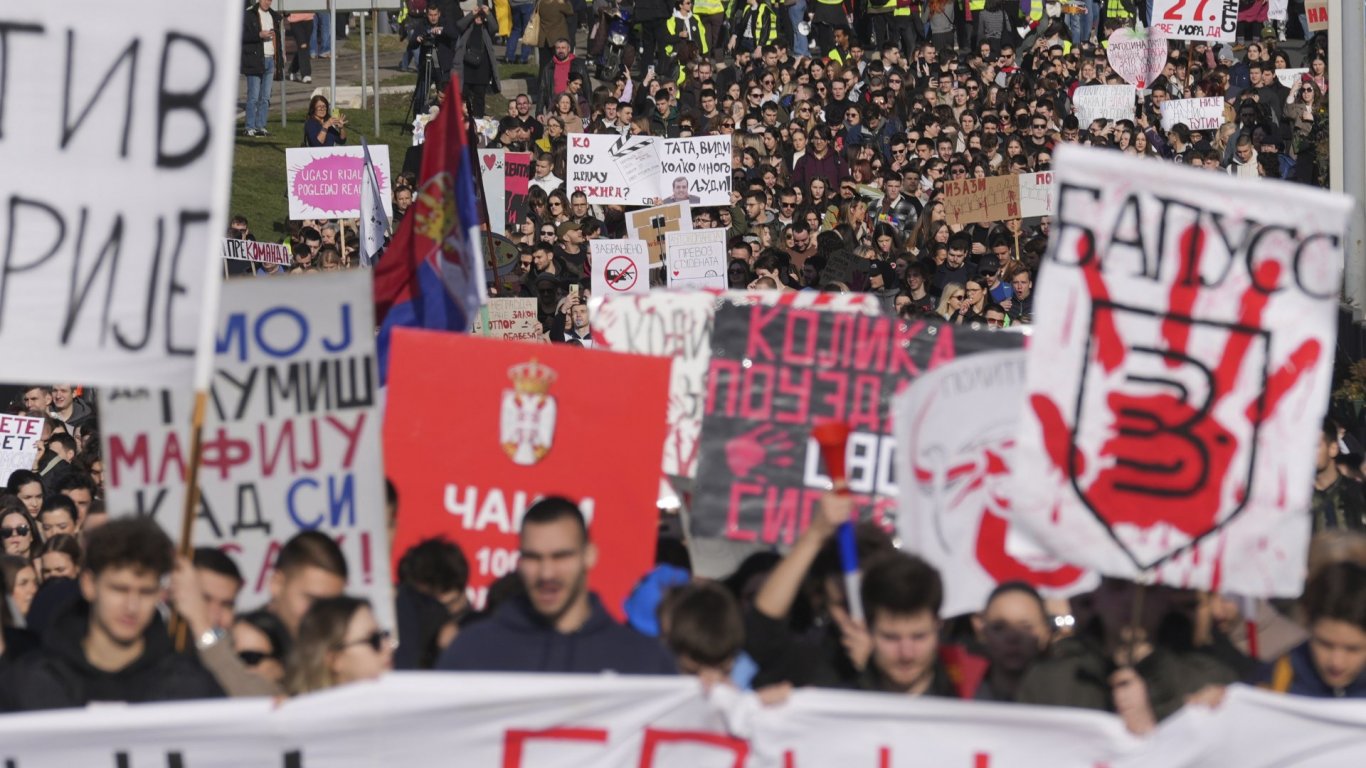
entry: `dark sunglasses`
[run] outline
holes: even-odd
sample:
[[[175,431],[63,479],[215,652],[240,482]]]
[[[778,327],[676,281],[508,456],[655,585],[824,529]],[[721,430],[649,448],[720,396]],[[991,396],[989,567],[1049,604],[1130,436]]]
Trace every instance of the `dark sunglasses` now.
[[[273,654],[257,651],[240,651],[237,655],[243,664],[248,667],[254,667],[266,660],[276,658]]]
[[[341,644],[338,648],[338,650],[357,645],[367,645],[375,652],[380,652],[387,646],[390,636],[390,632],[383,630],[376,630],[365,637],[351,642]]]
[[[21,537],[30,535],[30,528],[26,525],[20,525],[15,527],[0,527],[0,539],[7,539],[13,537]]]

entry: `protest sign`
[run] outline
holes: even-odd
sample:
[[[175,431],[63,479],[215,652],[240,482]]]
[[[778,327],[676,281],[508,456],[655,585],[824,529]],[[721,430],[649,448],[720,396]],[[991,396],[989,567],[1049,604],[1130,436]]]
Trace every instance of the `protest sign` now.
[[[507,229],[520,235],[519,227],[529,214],[526,201],[533,172],[533,161],[532,154],[528,152],[504,152],[504,188]]]
[[[583,192],[590,204],[652,205],[657,203],[660,165],[654,138],[649,136],[623,136],[614,134],[570,134],[569,141],[566,187],[569,193]]]
[[[1272,181],[1250,181],[1064,145],[1055,164],[1057,210],[1036,306],[1027,390],[1031,396],[1013,471],[1018,519],[1042,545],[1074,562],[1114,576],[1251,596],[1298,595],[1303,576],[1315,453],[1330,384],[1348,198]]]
[[[848,285],[853,279],[857,259],[852,252],[846,248],[840,248],[826,253],[826,265],[819,276],[822,284],[838,282]]]
[[[711,358],[710,342],[715,310],[721,303],[794,306],[824,310],[873,315],[881,313],[879,298],[871,294],[780,291],[728,291],[724,292],[656,292],[646,296],[604,297],[601,292],[593,300],[591,315],[594,340],[601,349],[672,358],[668,414],[668,436],[665,442],[663,474],[688,478],[695,476],[705,395],[705,381]]]
[[[1275,75],[1280,84],[1287,89],[1294,89],[1296,85],[1300,82],[1303,76],[1309,73],[1308,68],[1287,68],[1285,69],[1275,69]]]
[[[948,179],[944,180],[944,209],[949,223],[953,226],[1006,219],[1017,219],[1021,217],[1019,179],[1017,175],[1007,175],[982,178]]]
[[[303,530],[321,530],[337,540],[352,567],[349,592],[370,598],[383,626],[393,626],[390,581],[383,568],[389,550],[381,456],[372,298],[369,272],[351,271],[228,282],[223,288],[214,379],[204,431],[203,464],[199,479],[202,496],[193,531],[193,544],[220,548],[231,554],[247,578],[238,605],[255,606],[267,602],[269,578],[281,544]],[[151,516],[176,540],[180,535],[191,404],[189,391],[111,389],[101,393],[107,503],[112,516]]]
[[[1029,218],[1053,215],[1053,174],[1050,170],[1044,172],[1019,174],[1020,217]]]
[[[485,278],[490,288],[490,294],[497,296],[514,296],[520,293],[522,282],[522,273],[518,271],[521,255],[518,245],[506,237],[486,231],[483,235],[483,250],[485,261]]]
[[[1239,0],[1153,0],[1150,29],[1164,38],[1176,40],[1207,40],[1217,42],[1233,43],[1236,37],[1238,21]]]
[[[897,497],[890,405],[893,393],[922,373],[949,361],[980,337],[966,335],[961,343],[954,326],[922,321],[905,323],[888,316],[868,317],[782,307],[722,305],[715,316],[691,528],[693,538],[727,540],[765,546],[791,544],[806,525],[821,494],[831,486],[810,428],[825,420],[846,422],[852,430],[847,451],[849,486],[859,516],[890,528]]]
[[[12,415],[0,415],[0,487],[5,484],[12,473],[17,470],[33,470],[36,461],[39,441],[42,435],[43,418]]]
[[[229,239],[223,241],[223,257],[232,260],[240,260],[287,267],[292,264],[292,255],[288,246],[278,243],[271,243],[252,240]]]
[[[286,149],[286,183],[290,219],[329,219],[358,217],[360,213],[361,186],[364,176],[364,148],[360,146],[334,146],[330,147],[295,147]],[[382,200],[392,201],[389,149],[385,144],[370,145],[370,154],[378,179]]]
[[[1109,35],[1106,48],[1108,61],[1112,69],[1128,83],[1141,90],[1146,88],[1163,70],[1168,58],[1168,46],[1166,40],[1148,30],[1120,26]]]
[[[1025,580],[1049,596],[1067,596],[1095,588],[1095,576],[1046,556],[1026,561],[1007,553],[1007,539],[1023,535],[1012,523],[1012,498],[1009,477],[1024,400],[1025,368],[1024,336],[1013,333],[959,329],[958,341],[970,334],[980,337],[974,345],[983,351],[958,358],[917,378],[893,401],[897,458],[895,481],[900,493],[898,529],[903,545],[931,563],[942,573],[945,593],[941,615],[951,616],[980,611],[997,584]]]
[[[1288,10],[1289,0],[1270,0],[1268,7],[1268,20],[1273,21],[1279,21],[1283,22],[1288,20]]]
[[[481,314],[479,335],[492,338],[540,343],[545,341],[538,317],[536,298],[490,298]]]
[[[1185,124],[1191,131],[1203,131],[1216,130],[1224,123],[1224,109],[1225,103],[1222,97],[1209,97],[1211,98],[1167,99],[1161,106],[1161,125],[1163,130],[1167,131],[1177,124]]]
[[[1134,119],[1136,91],[1133,85],[1094,85],[1075,88],[1073,96],[1076,116],[1081,129],[1086,130],[1096,119],[1105,119],[1110,121]]]
[[[567,187],[570,193],[584,191],[589,203],[651,205],[661,203],[688,203],[696,205],[730,205],[732,154],[730,136],[713,136],[667,139],[641,136],[570,134]]]
[[[726,290],[727,286],[727,232],[722,229],[666,232],[667,253],[665,261],[666,282],[669,289],[704,289]]]
[[[641,240],[599,240],[590,240],[590,249],[593,268],[592,286],[595,291],[603,295],[644,294],[649,292],[649,253],[646,243]]]
[[[649,263],[652,267],[662,265],[667,249],[667,233],[679,231],[691,231],[692,227],[690,209],[687,204],[674,203],[626,213],[629,238],[646,242],[649,253]]]
[[[490,229],[496,234],[506,235],[507,214],[506,203],[506,150],[498,148],[481,148],[477,150],[480,176],[484,201]]]
[[[4,172],[0,176],[4,266],[0,273],[0,358],[30,381],[79,381],[91,384],[189,386],[204,306],[211,306],[221,272],[220,240],[227,225],[242,10],[229,3],[185,0],[143,15],[101,0],[75,0],[67,3],[5,3],[0,8],[1,47],[9,63],[0,62]]]
[[[1330,24],[1330,5],[1327,0],[1306,0],[1305,7],[1307,23],[1310,32],[1328,31]]]
[[[489,585],[516,568],[520,522],[527,508],[542,496],[561,495],[577,501],[589,520],[590,533],[601,555],[588,580],[609,611],[620,617],[624,599],[640,576],[652,567],[657,524],[658,469],[665,435],[669,369],[668,361],[554,345],[536,347],[452,334],[401,330],[395,334],[384,432],[389,475],[404,502],[396,536],[395,557],[424,538],[445,534],[460,545],[471,560],[469,595],[476,610],[484,606]],[[443,394],[459,408],[432,409],[426,395],[433,380],[443,381]]]
[[[731,204],[732,158],[731,135],[723,135],[661,140],[658,145],[660,160],[660,196],[663,203],[680,202],[706,206]]]

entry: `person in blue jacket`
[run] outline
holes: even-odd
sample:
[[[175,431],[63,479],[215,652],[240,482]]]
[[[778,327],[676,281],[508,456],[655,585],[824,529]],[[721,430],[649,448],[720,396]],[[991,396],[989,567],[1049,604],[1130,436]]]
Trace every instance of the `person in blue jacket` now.
[[[1301,602],[1306,615],[1310,638],[1272,664],[1266,686],[1276,691],[1319,698],[1366,698],[1366,567],[1353,562],[1340,562],[1326,566],[1307,583]]]
[[[518,571],[525,593],[505,601],[490,618],[465,628],[441,656],[437,669],[452,671],[549,672],[564,673],[677,674],[677,664],[661,644],[615,621],[587,586],[588,574],[597,560],[598,551],[590,539],[583,514],[573,501],[553,496],[535,503],[525,514],[521,527]]]

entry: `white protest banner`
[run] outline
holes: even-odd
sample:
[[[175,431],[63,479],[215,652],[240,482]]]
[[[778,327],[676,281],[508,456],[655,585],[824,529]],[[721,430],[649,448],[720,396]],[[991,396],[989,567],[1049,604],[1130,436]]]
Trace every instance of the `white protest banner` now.
[[[1236,38],[1240,0],[1153,0],[1150,30],[1166,38],[1177,40],[1203,40],[1232,43]]]
[[[1293,89],[1303,76],[1309,73],[1308,68],[1287,68],[1285,69],[1275,69],[1275,75],[1280,84],[1286,88]]]
[[[509,297],[489,298],[482,314],[482,331],[479,335],[497,338],[541,343],[545,341],[538,317],[536,298]]]
[[[654,205],[658,196],[659,162],[654,139],[648,136],[622,136],[615,134],[570,134],[569,140],[566,187],[570,193],[583,192],[591,204]]]
[[[352,218],[359,217],[365,152],[361,146],[334,146],[330,147],[286,148],[286,182],[290,220]],[[389,148],[384,144],[370,145],[371,158],[379,181],[382,201],[392,200]]]
[[[655,207],[626,212],[628,238],[646,242],[650,257],[650,266],[655,267],[663,264],[667,246],[666,233],[674,231],[690,231],[692,227],[692,219],[689,205],[685,203],[672,203]]]
[[[1288,10],[1289,0],[1270,0],[1268,7],[1268,20],[1273,21],[1281,21],[1283,22],[1288,20]]]
[[[370,597],[383,625],[391,627],[392,601],[387,567],[389,551],[385,513],[370,272],[361,270],[228,282],[223,286],[214,380],[203,436],[202,500],[193,531],[194,545],[219,547],[232,554],[247,580],[238,605],[255,606],[267,602],[269,577],[279,547],[300,530],[321,530],[337,539],[352,569],[349,592]],[[101,414],[108,509],[113,515],[151,516],[175,538],[180,537],[190,404],[188,391],[105,389]]]
[[[1166,40],[1148,30],[1122,26],[1112,31],[1107,40],[1107,59],[1112,69],[1128,83],[1141,90],[1146,88],[1163,70],[1168,58],[1168,46]]]
[[[1133,85],[1095,85],[1075,88],[1073,99],[1077,118],[1082,130],[1086,130],[1095,119],[1102,119],[1113,121],[1125,119],[1132,120],[1135,116],[1135,107],[1136,91]]]
[[[732,160],[731,135],[668,139],[659,142],[660,172],[659,195],[664,203],[685,202],[695,205],[731,205]]]
[[[1019,190],[1020,212],[1021,218],[1028,218],[1053,215],[1053,173],[1049,171],[1019,174]]]
[[[649,253],[646,242],[639,240],[599,240],[590,240],[590,250],[593,269],[592,276],[592,286],[599,295],[608,296],[628,294],[644,294],[649,292]]]
[[[42,418],[12,415],[0,415],[0,486],[4,485],[15,470],[32,470],[36,461],[38,444],[41,437],[44,420]]]
[[[507,214],[506,209],[506,150],[497,148],[481,148],[476,150],[478,155],[478,169],[482,183],[484,201],[490,227],[494,233],[506,235]]]
[[[1066,596],[1091,590],[1096,582],[1094,575],[1046,556],[1036,561],[1023,561],[1007,553],[1007,539],[1022,535],[1013,523],[1009,477],[1021,412],[1024,406],[1025,360],[1022,335],[961,329],[956,334],[974,333],[983,337],[983,343],[996,342],[984,351],[964,355],[915,379],[895,400],[896,484],[900,492],[897,525],[903,545],[931,563],[942,573],[945,591],[941,615],[952,616],[981,611],[991,591],[1000,583],[1026,581],[1048,596]]]
[[[1208,98],[1170,99],[1161,104],[1161,126],[1164,131],[1168,131],[1175,125],[1179,123],[1194,131],[1203,131],[1216,130],[1224,123],[1224,100],[1220,97],[1206,97]]]
[[[706,398],[705,381],[711,358],[710,340],[716,307],[722,302],[743,305],[761,304],[816,308],[870,315],[880,314],[882,305],[874,294],[780,291],[674,292],[659,291],[643,296],[610,296],[599,289],[592,301],[590,313],[594,338],[599,349],[674,358],[671,373],[668,413],[669,429],[663,460],[663,474],[690,478],[695,476],[702,416]]]
[[[707,229],[683,232],[669,232],[666,236],[667,251],[665,261],[666,283],[669,289],[704,289],[726,290],[727,286],[727,238],[725,229]]]
[[[1062,146],[1054,164],[1057,210],[1034,316],[1027,388],[1030,398],[1013,473],[1017,519],[1041,545],[1073,562],[1118,577],[1251,596],[1297,596],[1303,579],[1315,450],[1329,391],[1349,198],[1275,181],[1248,181],[1086,148]]]
[[[292,255],[289,247],[283,244],[250,240],[224,239],[223,244],[223,257],[231,260],[241,260],[288,267],[292,262]]]
[[[226,228],[243,15],[241,7],[213,0],[185,0],[142,14],[103,0],[76,0],[64,3],[3,3],[0,7],[5,62],[1,62],[0,212],[4,246],[0,261],[0,357],[29,380],[136,386],[189,386],[202,315],[220,278],[219,241]],[[20,62],[50,62],[30,67]]]

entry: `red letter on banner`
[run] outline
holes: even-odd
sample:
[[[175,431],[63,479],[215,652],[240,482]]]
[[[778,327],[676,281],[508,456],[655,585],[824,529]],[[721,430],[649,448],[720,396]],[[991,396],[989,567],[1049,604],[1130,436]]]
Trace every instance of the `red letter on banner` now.
[[[577,728],[552,728],[538,731],[513,729],[505,732],[502,768],[521,768],[523,748],[528,740],[558,740],[606,743],[609,735],[605,729]]]
[[[735,757],[734,768],[742,768],[748,755],[748,745],[746,741],[721,734],[702,731],[684,731],[662,730],[646,727],[639,766],[643,768],[652,768],[656,753],[661,745],[673,743],[690,743],[707,745],[730,751]]]

